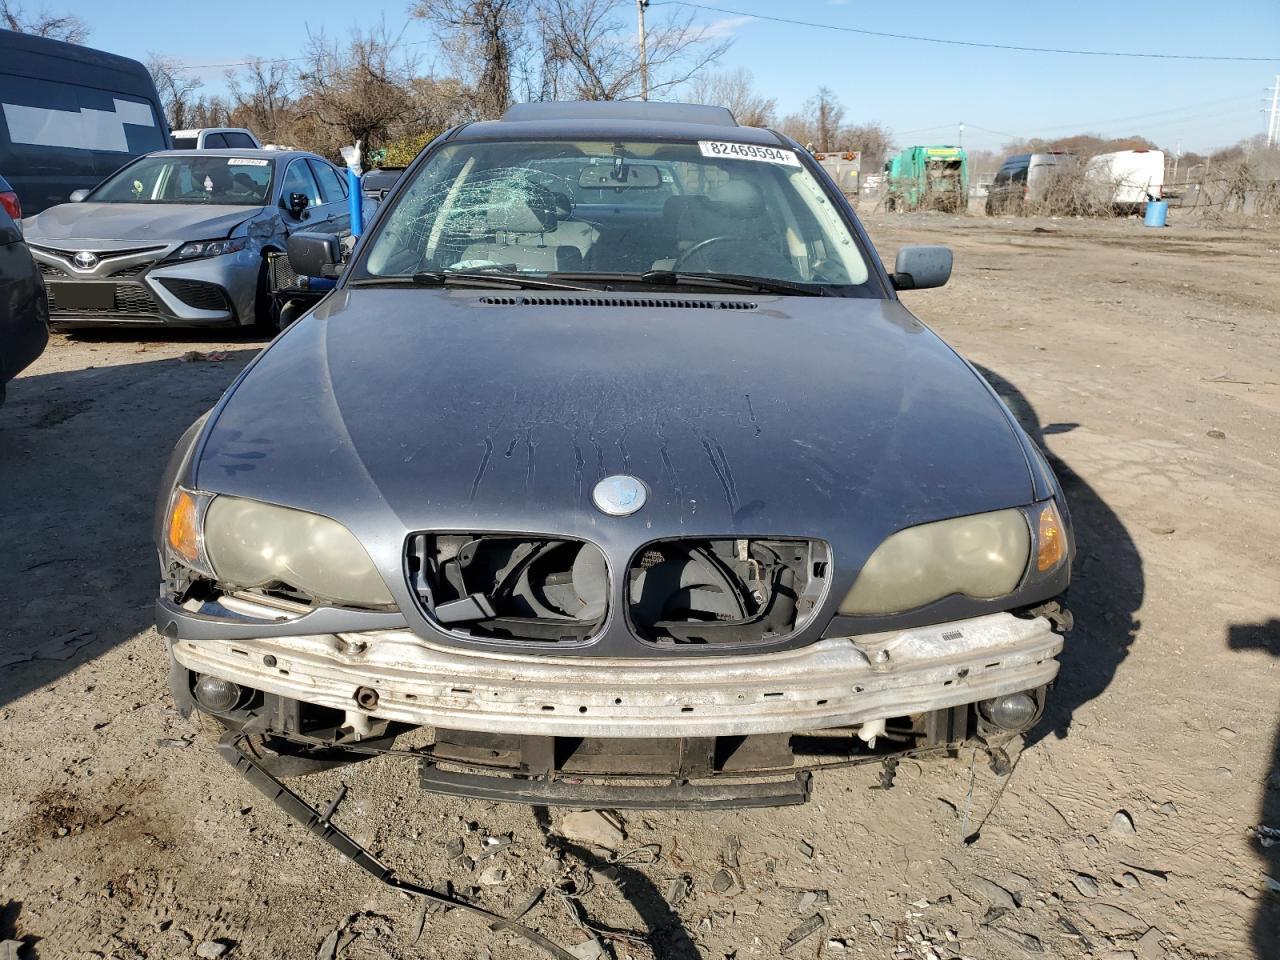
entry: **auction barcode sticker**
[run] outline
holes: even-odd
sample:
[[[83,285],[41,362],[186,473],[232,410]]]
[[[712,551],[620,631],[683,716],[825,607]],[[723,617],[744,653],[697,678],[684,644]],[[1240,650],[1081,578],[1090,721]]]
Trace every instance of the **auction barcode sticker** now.
[[[709,141],[699,141],[698,145],[703,156],[717,158],[731,158],[776,163],[799,167],[802,163],[793,151],[767,146],[729,142]]]
[[[227,165],[254,166],[265,166],[269,165],[269,161],[265,159],[245,158],[236,158],[234,157],[227,160]]]

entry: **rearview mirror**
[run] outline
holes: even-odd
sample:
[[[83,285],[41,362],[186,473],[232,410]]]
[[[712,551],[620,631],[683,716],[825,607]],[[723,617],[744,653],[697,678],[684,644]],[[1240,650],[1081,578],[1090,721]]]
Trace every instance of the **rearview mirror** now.
[[[340,273],[341,261],[341,247],[338,237],[332,234],[300,232],[289,236],[287,240],[287,254],[290,267],[299,276],[335,278]]]
[[[658,188],[663,180],[657,167],[649,164],[620,163],[606,164],[590,164],[582,170],[578,179],[578,187],[589,189],[651,189]]]
[[[896,257],[892,282],[896,290],[909,290],[939,287],[947,283],[952,270],[953,254],[949,247],[938,245],[912,245],[900,248]]]
[[[301,219],[304,212],[309,205],[309,199],[306,194],[299,192],[293,192],[289,194],[287,208],[295,219]]]
[[[69,201],[75,203],[83,202],[89,195],[91,191],[88,189],[83,188],[73,191],[69,196]]]

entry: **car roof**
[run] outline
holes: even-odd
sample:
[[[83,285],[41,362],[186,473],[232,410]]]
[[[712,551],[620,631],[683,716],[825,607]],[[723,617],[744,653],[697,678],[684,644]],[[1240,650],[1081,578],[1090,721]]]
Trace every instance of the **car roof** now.
[[[239,132],[252,133],[246,128],[242,128],[218,126],[214,127],[190,128],[171,131],[171,136],[191,136],[196,135],[202,132]]]
[[[185,150],[168,150],[151,152],[148,156],[165,156],[174,155],[179,156],[220,157],[273,160],[300,157],[308,157],[321,160],[325,159],[313,153],[306,151],[295,151],[243,148],[222,148],[220,149]]]
[[[470,140],[604,138],[692,141],[716,139],[755,144],[777,146],[786,143],[779,135],[769,130],[739,125],[727,108],[707,105],[642,101],[589,101],[583,102],[527,103],[512,105],[500,120],[472,123],[460,129],[454,136],[454,140]]]

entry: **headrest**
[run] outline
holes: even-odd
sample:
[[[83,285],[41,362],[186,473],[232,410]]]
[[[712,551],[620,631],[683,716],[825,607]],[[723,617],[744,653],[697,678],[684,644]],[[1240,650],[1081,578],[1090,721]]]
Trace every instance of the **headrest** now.
[[[755,217],[762,211],[763,203],[759,189],[753,184],[745,180],[730,180],[715,187],[707,193],[707,199],[716,205],[716,210],[720,215],[738,218]]]
[[[555,199],[550,191],[532,184],[524,184],[519,188],[498,192],[491,197],[486,214],[487,228],[492,231],[536,234],[555,230],[558,220]]]

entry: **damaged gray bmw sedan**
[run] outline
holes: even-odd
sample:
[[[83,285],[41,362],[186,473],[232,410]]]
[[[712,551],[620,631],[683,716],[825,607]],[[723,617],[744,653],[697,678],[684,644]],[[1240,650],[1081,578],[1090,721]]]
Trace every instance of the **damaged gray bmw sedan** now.
[[[944,284],[952,266],[945,247],[904,247],[888,273],[848,204],[808,152],[777,132],[739,126],[723,108],[650,103],[517,105],[502,118],[445,132],[406,170],[347,262],[332,236],[297,234],[288,249],[298,274],[340,276],[334,291],[260,354],[179,444],[164,479],[155,527],[163,582],[156,612],[179,708],[218,719],[228,760],[306,821],[326,825],[276,778],[386,753],[413,760],[424,789],[496,800],[606,807],[724,807],[804,802],[815,770],[976,747],[1000,761],[1002,744],[1040,719],[1070,618],[1062,603],[1074,549],[1062,492],[1043,455],[976,370],[906,309],[897,292]]]

